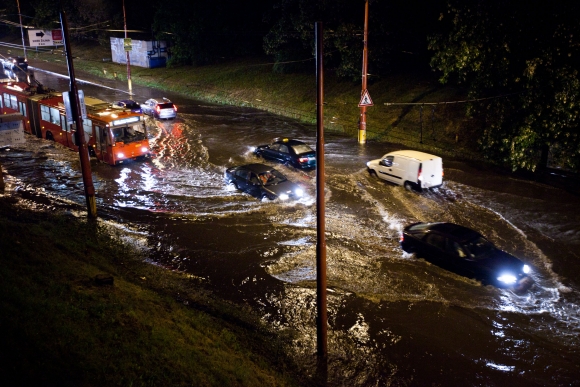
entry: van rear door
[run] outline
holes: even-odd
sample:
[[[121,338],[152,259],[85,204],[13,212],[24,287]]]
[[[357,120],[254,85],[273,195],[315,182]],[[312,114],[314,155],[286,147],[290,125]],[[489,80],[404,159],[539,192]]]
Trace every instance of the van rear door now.
[[[431,159],[422,161],[421,176],[421,188],[430,188],[437,187],[442,185],[443,173],[442,159],[438,157]]]

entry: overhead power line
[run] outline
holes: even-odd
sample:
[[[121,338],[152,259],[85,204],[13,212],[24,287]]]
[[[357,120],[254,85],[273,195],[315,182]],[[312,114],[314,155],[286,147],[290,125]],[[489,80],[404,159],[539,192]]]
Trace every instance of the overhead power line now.
[[[489,97],[481,98],[466,100],[451,101],[441,102],[388,102],[384,103],[385,106],[406,105],[439,105],[454,104],[474,102],[479,101],[493,99],[502,98],[507,97],[513,95],[521,94],[523,92],[519,92],[515,93],[512,93],[501,95]]]

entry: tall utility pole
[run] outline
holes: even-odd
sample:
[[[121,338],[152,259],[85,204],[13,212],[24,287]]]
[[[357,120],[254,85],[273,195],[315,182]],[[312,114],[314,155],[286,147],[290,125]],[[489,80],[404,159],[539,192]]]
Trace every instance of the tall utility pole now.
[[[27,58],[27,54],[26,49],[24,36],[23,31],[22,16],[19,3],[19,0],[17,0],[17,4],[19,17],[20,22],[21,34],[22,38],[23,50],[24,51],[23,55],[25,59]]]
[[[70,80],[70,96],[71,110],[76,127],[76,143],[78,144],[81,167],[88,213],[89,218],[97,218],[95,195],[95,191],[93,183],[88,150],[85,138],[77,86],[75,76],[72,56],[69,39],[67,19],[64,10],[61,9],[60,13],[61,25],[63,32],[63,38]]]
[[[317,349],[318,357],[321,362],[326,363],[327,353],[327,310],[326,287],[326,252],[325,229],[325,194],[324,190],[325,184],[324,143],[324,130],[323,107],[324,99],[323,90],[323,33],[322,22],[316,22],[315,27],[316,44],[317,88],[317,139],[316,150],[317,164],[316,168],[317,204],[317,245],[316,249],[317,261]]]
[[[364,32],[364,38],[362,76],[362,89],[361,96],[367,92],[367,81],[368,49],[367,45],[368,33],[368,0],[365,0],[365,9]],[[362,105],[360,108],[359,133],[358,138],[358,142],[362,144],[366,143],[366,105]]]
[[[129,94],[132,95],[132,85],[130,67],[130,51],[126,50],[127,73],[128,87]],[[123,1],[123,5],[124,25],[124,33],[125,39],[128,39],[126,18],[125,5],[124,0]]]

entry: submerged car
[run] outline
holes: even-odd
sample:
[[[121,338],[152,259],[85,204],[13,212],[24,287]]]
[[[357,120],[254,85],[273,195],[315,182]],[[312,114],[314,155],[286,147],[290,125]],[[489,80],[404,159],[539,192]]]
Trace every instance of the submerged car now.
[[[26,58],[18,56],[19,57],[10,57],[6,58],[3,60],[3,64],[4,68],[14,71],[19,69],[20,70],[26,71],[28,68],[28,62]]]
[[[140,105],[142,110],[143,114],[151,115],[155,118],[162,119],[172,119],[176,118],[177,114],[177,106],[170,100],[164,97],[165,98],[157,99],[153,98],[149,99],[144,103]]]
[[[246,165],[227,168],[223,177],[228,184],[233,184],[236,188],[258,198],[262,199],[266,198],[271,200],[278,199],[283,200],[294,199],[298,199],[304,196],[304,190],[298,185],[288,180],[282,173],[267,165],[255,163]]]
[[[112,105],[113,108],[118,109],[130,110],[131,112],[140,113],[142,112],[141,106],[136,102],[132,100],[122,100],[118,101],[115,101]]]
[[[276,139],[269,144],[257,146],[254,151],[254,154],[265,159],[282,163],[301,169],[312,169],[316,167],[316,152],[308,145],[302,141],[285,138]]]
[[[508,253],[499,249],[479,233],[471,229],[457,224],[439,222],[441,223],[414,223],[405,227],[400,238],[400,246],[406,252],[415,254],[438,266],[461,275],[479,280],[484,284],[489,284],[503,288],[512,288],[516,290],[523,290],[529,288],[533,282],[529,275],[531,268],[519,259]]]

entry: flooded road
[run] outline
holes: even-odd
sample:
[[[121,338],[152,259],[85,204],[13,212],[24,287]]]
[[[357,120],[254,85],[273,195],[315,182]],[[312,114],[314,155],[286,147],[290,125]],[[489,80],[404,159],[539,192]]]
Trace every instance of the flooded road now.
[[[329,340],[329,386],[580,386],[580,232],[579,197],[549,186],[505,176],[467,163],[444,159],[445,181],[440,189],[418,194],[368,176],[365,163],[399,147],[393,144],[358,144],[355,139],[326,134],[326,209]],[[280,136],[296,138],[316,146],[315,127],[252,109],[212,105],[163,92],[178,105],[178,120],[161,122],[149,120],[151,146],[155,153],[152,159],[113,167],[91,160],[100,220],[125,229],[144,250],[144,259],[168,269],[187,272],[204,287],[223,298],[252,307],[270,327],[293,334],[293,355],[306,372],[314,372],[316,346],[316,209],[314,172],[304,173],[281,166],[276,167],[305,189],[306,197],[297,202],[260,201],[223,183],[225,167],[258,161],[250,149]],[[535,285],[523,295],[487,286],[444,270],[404,252],[398,246],[399,233],[404,226],[415,221],[450,221],[478,230],[498,246],[532,265]],[[66,209],[84,216],[85,204],[78,155],[52,143],[27,136],[27,144],[0,149],[0,161],[6,174],[7,194],[22,197],[30,207]],[[113,88],[124,86],[110,82],[111,90],[79,84],[86,94],[108,100],[127,98]],[[37,72],[36,77],[47,86],[66,91],[68,83]],[[158,93],[136,87],[134,99],[140,102]]]

